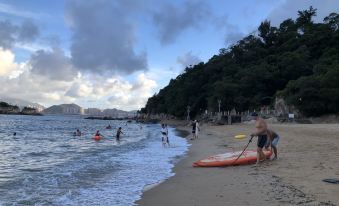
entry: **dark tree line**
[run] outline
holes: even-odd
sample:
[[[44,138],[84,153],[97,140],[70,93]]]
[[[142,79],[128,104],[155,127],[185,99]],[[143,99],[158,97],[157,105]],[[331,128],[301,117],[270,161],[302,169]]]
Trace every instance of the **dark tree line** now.
[[[228,48],[220,49],[219,55],[215,55],[206,63],[202,63],[186,68],[184,72],[170,81],[169,85],[159,91],[159,93],[148,99],[146,106],[140,111],[144,113],[166,113],[180,117],[185,116],[187,104],[191,107],[192,115],[197,114],[207,109],[211,111],[218,111],[218,100],[221,100],[221,106],[225,111],[234,108],[238,111],[245,111],[249,109],[256,109],[264,105],[272,105],[276,96],[284,98],[289,105],[293,105],[302,113],[307,116],[317,116],[325,114],[339,114],[339,14],[332,13],[324,19],[323,23],[314,23],[311,18],[316,16],[316,9],[311,7],[307,10],[299,11],[297,20],[288,19],[284,21],[277,27],[272,26],[269,21],[265,21],[260,24],[256,35],[252,34],[244,38]]]

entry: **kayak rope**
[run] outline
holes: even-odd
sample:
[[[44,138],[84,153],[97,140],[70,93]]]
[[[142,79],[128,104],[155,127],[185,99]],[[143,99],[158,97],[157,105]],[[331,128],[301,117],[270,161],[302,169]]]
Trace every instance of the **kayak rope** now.
[[[249,145],[251,143],[254,136],[251,136],[250,140],[249,141],[241,153],[237,158],[231,165],[234,165],[237,160],[241,157]]]

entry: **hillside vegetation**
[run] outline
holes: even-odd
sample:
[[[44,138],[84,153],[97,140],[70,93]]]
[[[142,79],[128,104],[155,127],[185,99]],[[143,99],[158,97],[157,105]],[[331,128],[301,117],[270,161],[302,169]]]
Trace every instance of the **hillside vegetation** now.
[[[186,68],[184,72],[170,81],[169,85],[159,91],[159,93],[148,99],[147,103],[141,112],[150,114],[165,113],[181,117],[186,115],[186,107],[190,105],[192,114],[197,114],[207,109],[211,111],[218,111],[218,100],[221,100],[221,109],[230,110],[234,108],[238,111],[245,111],[249,109],[257,109],[264,105],[273,105],[275,97],[282,97],[289,105],[293,105],[303,114],[307,116],[318,116],[326,114],[339,114],[339,14],[331,13],[320,23],[314,23],[312,17],[316,16],[316,10],[311,7],[307,10],[299,11],[297,20],[288,19],[284,21],[277,27],[272,26],[269,21],[262,22],[255,34],[250,34],[230,47],[221,49],[219,54],[214,56],[206,63],[202,63]]]

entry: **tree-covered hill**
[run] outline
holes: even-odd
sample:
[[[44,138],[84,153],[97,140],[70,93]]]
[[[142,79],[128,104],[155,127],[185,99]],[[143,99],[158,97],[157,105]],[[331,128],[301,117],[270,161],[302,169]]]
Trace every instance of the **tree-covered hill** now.
[[[230,110],[234,108],[238,111],[245,111],[249,109],[256,109],[264,105],[272,105],[276,96],[284,98],[289,105],[293,105],[303,114],[307,116],[317,116],[325,114],[339,114],[339,15],[335,13],[329,14],[322,23],[314,23],[311,18],[316,15],[316,10],[310,6],[309,10],[299,11],[297,20],[288,19],[282,22],[279,27],[272,26],[269,21],[262,22],[256,33],[249,35],[228,48],[220,49],[220,53],[214,56],[206,63],[201,63],[191,67],[187,67],[183,73],[170,81],[169,85],[159,91],[159,93],[148,99],[146,106],[140,111],[144,113],[165,113],[183,117],[189,104],[192,114],[197,114],[207,109],[212,112],[217,110],[218,100],[221,100],[221,106],[223,110]]]

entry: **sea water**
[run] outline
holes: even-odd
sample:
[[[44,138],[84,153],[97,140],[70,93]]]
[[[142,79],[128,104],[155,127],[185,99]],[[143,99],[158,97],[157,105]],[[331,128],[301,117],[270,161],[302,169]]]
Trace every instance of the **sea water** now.
[[[176,136],[174,128],[169,128],[169,135],[171,147],[163,149],[161,141],[160,125],[149,124],[145,125],[134,122],[119,121],[87,120],[80,116],[34,116],[0,115],[0,205],[82,205],[111,205],[122,206],[133,205],[136,200],[140,198],[144,187],[164,180],[173,175],[172,170],[174,160],[182,155],[187,151],[188,145],[184,138]],[[92,138],[97,129],[105,137],[100,141],[94,141]],[[119,143],[115,138],[117,127],[122,127],[123,134]],[[85,134],[80,137],[71,135],[77,128]],[[110,123],[113,129],[104,129]],[[16,131],[16,136],[12,135]]]

